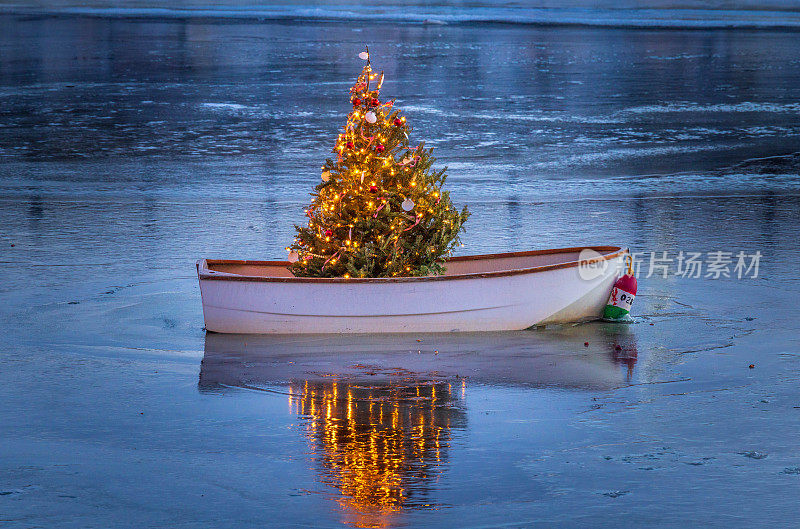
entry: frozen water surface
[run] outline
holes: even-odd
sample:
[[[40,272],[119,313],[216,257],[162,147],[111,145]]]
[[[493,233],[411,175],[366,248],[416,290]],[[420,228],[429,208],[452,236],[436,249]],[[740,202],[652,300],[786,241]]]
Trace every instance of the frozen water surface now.
[[[4,527],[528,527],[789,527],[794,523],[800,464],[796,443],[800,421],[798,315],[800,244],[800,39],[786,28],[798,17],[793,2],[773,3],[771,11],[747,5],[708,14],[633,11],[625,15],[651,21],[692,19],[701,27],[770,25],[771,31],[552,27],[516,23],[500,8],[460,9],[447,5],[386,7],[386,20],[367,9],[347,22],[291,5],[273,7],[292,16],[239,13],[223,1],[199,17],[173,10],[154,13],[150,3],[91,3],[81,15],[70,2],[55,2],[56,15],[4,4],[0,24],[0,398],[0,521]],[[473,210],[462,254],[620,242],[639,252],[762,252],[758,279],[647,276],[648,261],[643,262],[635,325],[593,324],[513,333],[387,337],[259,337],[204,335],[194,264],[199,257],[280,258],[348,109],[347,90],[362,64],[354,56],[366,42],[387,78],[383,92],[405,109],[416,139],[435,146],[455,201]],[[577,2],[525,16],[581,16],[612,26]],[[503,24],[475,24],[474,15],[506,19]],[[448,24],[414,23],[437,15]],[[181,9],[209,8],[189,1]]]

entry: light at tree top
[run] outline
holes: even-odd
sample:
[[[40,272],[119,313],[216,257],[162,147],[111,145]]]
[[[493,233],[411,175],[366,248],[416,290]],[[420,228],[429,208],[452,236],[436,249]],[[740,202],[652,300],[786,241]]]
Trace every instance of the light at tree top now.
[[[359,56],[367,62],[350,92],[351,111],[343,131],[338,137],[333,152],[337,157],[327,160],[322,169],[322,181],[316,186],[312,202],[306,210],[307,226],[296,226],[297,234],[290,248],[290,269],[296,277],[383,277],[436,275],[444,272],[444,262],[459,243],[459,234],[469,214],[466,207],[459,213],[451,203],[448,192],[441,190],[446,178],[445,169],[433,171],[432,149],[425,149],[423,142],[413,147],[409,141],[410,129],[400,111],[394,108],[394,100],[382,102],[378,96],[385,75],[372,72],[368,51]]]

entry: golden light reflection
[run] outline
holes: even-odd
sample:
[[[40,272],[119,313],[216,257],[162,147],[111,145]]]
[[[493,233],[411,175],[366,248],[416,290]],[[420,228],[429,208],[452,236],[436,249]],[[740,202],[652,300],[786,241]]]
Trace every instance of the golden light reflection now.
[[[336,489],[336,499],[346,524],[357,527],[380,528],[395,525],[403,509],[437,508],[431,497],[432,488],[444,470],[453,428],[464,428],[465,416],[458,393],[454,394],[449,383],[419,382],[370,386],[353,385],[343,382],[306,382],[291,389],[289,400],[294,412],[312,419],[306,423],[306,432],[312,455],[317,463],[320,481]]]

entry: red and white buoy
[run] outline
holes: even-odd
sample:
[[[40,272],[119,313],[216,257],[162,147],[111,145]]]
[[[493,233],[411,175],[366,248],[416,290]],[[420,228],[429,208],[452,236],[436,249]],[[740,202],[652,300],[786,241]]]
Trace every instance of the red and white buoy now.
[[[610,321],[622,321],[627,319],[637,292],[637,281],[633,273],[632,266],[632,262],[629,261],[627,273],[619,278],[615,283],[604,311],[603,318]]]

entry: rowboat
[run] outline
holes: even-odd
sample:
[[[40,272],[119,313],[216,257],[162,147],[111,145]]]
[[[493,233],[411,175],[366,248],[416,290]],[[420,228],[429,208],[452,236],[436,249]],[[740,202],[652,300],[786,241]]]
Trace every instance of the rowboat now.
[[[309,278],[292,276],[288,261],[260,261],[201,259],[197,265],[206,330],[221,333],[264,334],[455,332],[522,330],[533,326],[598,319],[629,254],[628,249],[615,246],[593,246],[455,257],[448,261],[446,274],[438,276],[383,278]]]

